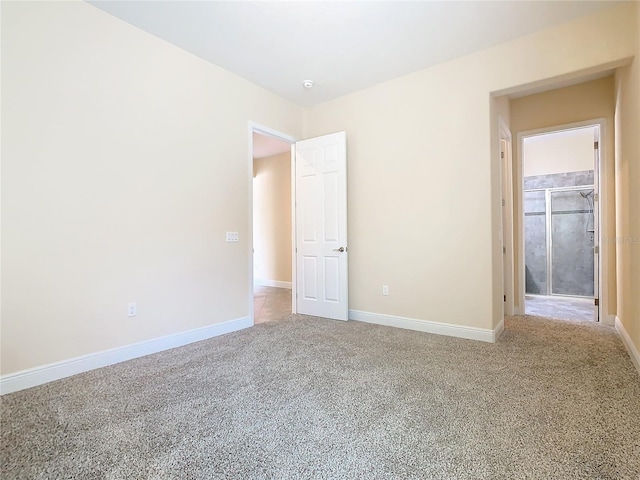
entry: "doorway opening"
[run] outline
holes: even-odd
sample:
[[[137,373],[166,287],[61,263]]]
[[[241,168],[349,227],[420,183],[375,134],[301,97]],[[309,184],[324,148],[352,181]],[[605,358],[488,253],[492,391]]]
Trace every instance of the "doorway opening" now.
[[[598,123],[567,128],[552,129],[523,136],[521,144],[523,180],[524,276],[524,295],[525,314],[572,320],[599,321],[599,274],[600,270],[599,239],[600,208],[599,195],[599,162],[601,127]]]
[[[249,312],[254,324],[283,317],[290,313],[308,315],[338,320],[348,320],[348,266],[346,170],[346,132],[338,132],[300,141],[264,126],[249,121],[249,233]],[[263,177],[263,168],[284,171],[287,167],[272,165],[275,155],[282,155],[281,161],[285,164],[288,159],[289,179]],[[278,147],[265,153],[259,151],[261,141]],[[288,250],[290,259],[288,276],[285,257]],[[263,215],[262,209],[271,208],[267,215]],[[290,292],[276,291],[268,289],[286,289]],[[269,299],[270,292],[274,294],[272,303]]]
[[[251,284],[253,314],[254,324],[280,320],[293,312],[292,297],[293,273],[292,260],[293,256],[292,199],[292,139],[260,127],[251,128],[252,153],[251,157],[252,179],[251,189],[252,207],[252,230],[253,234]]]

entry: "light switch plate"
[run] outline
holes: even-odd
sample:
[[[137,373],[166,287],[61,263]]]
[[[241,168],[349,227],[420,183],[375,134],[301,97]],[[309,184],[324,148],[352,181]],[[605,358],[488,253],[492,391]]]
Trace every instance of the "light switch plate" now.
[[[226,232],[226,241],[229,242],[238,242],[239,240],[239,236],[238,232]]]

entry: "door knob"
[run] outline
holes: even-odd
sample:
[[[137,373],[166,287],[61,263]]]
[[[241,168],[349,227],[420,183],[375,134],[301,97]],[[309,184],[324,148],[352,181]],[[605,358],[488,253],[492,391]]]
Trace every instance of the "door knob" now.
[[[334,252],[339,252],[341,253],[346,251],[346,248],[344,247],[339,247],[341,248],[333,249]]]

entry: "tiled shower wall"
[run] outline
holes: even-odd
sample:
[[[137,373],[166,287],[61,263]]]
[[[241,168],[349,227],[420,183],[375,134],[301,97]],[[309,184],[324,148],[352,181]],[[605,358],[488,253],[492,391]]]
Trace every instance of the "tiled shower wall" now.
[[[594,296],[594,259],[593,255],[594,237],[593,193],[594,175],[593,170],[577,172],[525,177],[524,184],[526,293],[535,294],[554,294]],[[547,246],[547,203],[545,189],[586,186],[578,190],[552,190],[549,197],[551,216],[551,245]],[[547,260],[550,256],[552,268],[549,277]]]

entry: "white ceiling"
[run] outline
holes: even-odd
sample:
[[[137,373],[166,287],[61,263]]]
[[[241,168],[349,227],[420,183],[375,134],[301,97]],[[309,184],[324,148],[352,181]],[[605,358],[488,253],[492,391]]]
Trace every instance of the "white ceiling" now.
[[[302,106],[310,106],[415,71],[610,7],[621,2],[607,1],[307,1],[288,2],[268,1],[90,1],[91,4],[144,30],[245,78]],[[306,78],[315,81],[314,89],[306,90],[301,84]]]
[[[259,134],[254,132],[253,135],[253,158],[258,159],[267,157],[286,152],[290,152],[291,148],[291,145],[285,142],[269,136]]]

